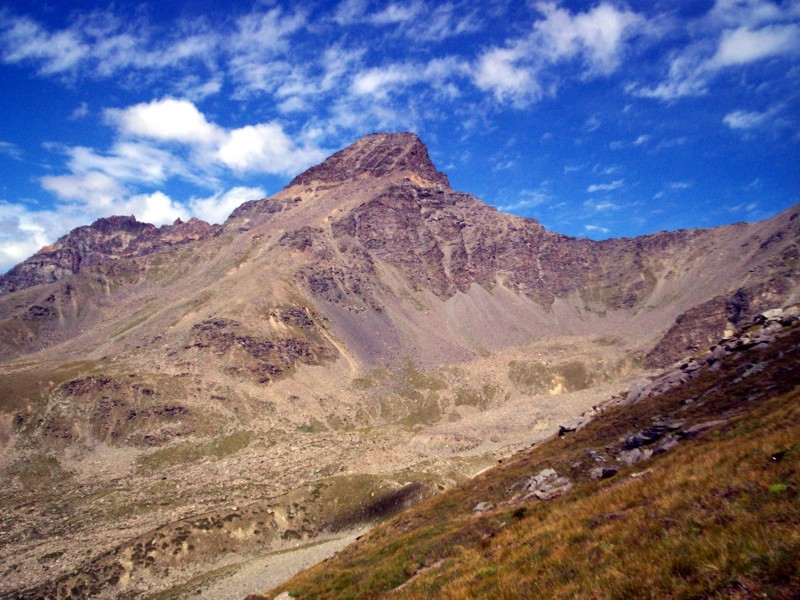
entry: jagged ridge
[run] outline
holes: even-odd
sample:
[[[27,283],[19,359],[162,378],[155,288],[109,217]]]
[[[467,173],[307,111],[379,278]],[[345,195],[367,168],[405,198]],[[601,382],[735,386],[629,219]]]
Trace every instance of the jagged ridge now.
[[[13,268],[6,275],[0,275],[0,294],[8,293],[38,285],[56,282],[82,270],[122,258],[128,258],[161,251],[166,248],[189,243],[216,235],[222,228],[218,225],[211,225],[194,217],[187,222],[178,219],[171,225],[165,225],[158,228],[151,224],[137,221],[134,216],[112,216],[98,219],[90,225],[76,228],[52,244],[41,249],[33,256]]]

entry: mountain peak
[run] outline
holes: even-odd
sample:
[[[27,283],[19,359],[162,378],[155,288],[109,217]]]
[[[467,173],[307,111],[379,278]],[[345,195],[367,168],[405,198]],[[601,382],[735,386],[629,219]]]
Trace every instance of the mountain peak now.
[[[296,177],[290,182],[289,187],[296,185],[306,185],[312,181],[333,183],[356,179],[365,176],[378,177],[394,172],[411,172],[433,183],[438,183],[449,187],[449,181],[446,175],[438,171],[430,159],[426,147],[416,134],[405,132],[398,133],[375,133],[363,137],[348,147],[334,154],[322,163],[309,169]]]

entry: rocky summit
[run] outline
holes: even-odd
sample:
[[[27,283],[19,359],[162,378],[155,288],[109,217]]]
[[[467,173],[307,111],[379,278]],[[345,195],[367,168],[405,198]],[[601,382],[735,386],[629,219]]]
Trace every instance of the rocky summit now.
[[[298,176],[273,197],[242,203],[221,226],[192,220],[158,228],[129,217],[108,217],[72,231],[0,277],[0,466],[3,472],[0,511],[0,597],[137,596],[160,593],[179,598],[204,574],[226,568],[227,578],[247,580],[249,562],[307,541],[331,541],[464,480],[502,457],[556,432],[621,389],[643,395],[652,369],[687,363],[762,314],[800,301],[800,205],[765,221],[596,242],[551,233],[534,220],[504,214],[468,194],[453,190],[414,133],[370,134]],[[547,494],[564,482],[549,474],[529,484],[526,494]]]

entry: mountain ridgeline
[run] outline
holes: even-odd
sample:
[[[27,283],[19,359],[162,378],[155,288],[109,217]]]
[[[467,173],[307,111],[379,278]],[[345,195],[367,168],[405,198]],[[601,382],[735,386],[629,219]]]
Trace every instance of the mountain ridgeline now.
[[[434,167],[422,142],[413,134],[371,134],[300,175],[275,197],[248,202],[237,208],[222,227],[195,220],[158,228],[129,217],[109,217],[73,231],[0,277],[0,294],[37,287],[24,304],[2,311],[5,327],[14,331],[0,351],[5,357],[69,338],[75,319],[90,327],[92,318],[65,309],[59,298],[76,292],[70,278],[80,274],[93,285],[124,287],[135,293],[164,283],[150,279],[155,265],[180,260],[188,278],[195,264],[212,271],[214,255],[236,260],[235,251],[219,252],[220,245],[236,246],[244,263],[241,247],[291,266],[287,274],[293,287],[336,323],[360,360],[373,364],[402,354],[418,343],[403,333],[394,316],[407,310],[407,290],[454,311],[474,312],[478,306],[493,330],[522,329],[515,335],[489,335],[487,348],[534,340],[542,334],[582,334],[608,330],[645,337],[648,364],[660,367],[702,348],[762,311],[797,299],[800,208],[793,208],[765,222],[654,234],[637,238],[601,241],[571,238],[547,231],[537,221],[504,214],[466,194],[451,190],[448,178]],[[473,357],[481,344],[467,342],[462,331],[439,331],[438,350],[421,349],[431,360],[438,351],[442,359]],[[391,350],[377,350],[369,338],[374,324],[379,335],[392,339]],[[95,303],[90,290],[85,297],[70,298],[72,304]],[[352,315],[359,314],[370,326],[353,328]],[[424,323],[414,322],[415,329],[425,331]],[[529,312],[529,324],[518,320]]]

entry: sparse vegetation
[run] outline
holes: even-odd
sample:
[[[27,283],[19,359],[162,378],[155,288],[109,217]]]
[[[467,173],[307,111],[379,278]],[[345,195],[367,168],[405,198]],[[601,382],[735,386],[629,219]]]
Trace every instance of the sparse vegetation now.
[[[553,439],[394,518],[334,558],[299,575],[268,594],[267,598],[287,589],[295,598],[373,598],[393,591],[392,598],[561,597],[755,597],[792,598],[800,594],[800,538],[797,533],[800,526],[800,375],[796,368],[798,348],[785,340],[782,346],[768,350],[779,357],[754,378],[737,379],[750,365],[746,360],[723,369],[723,380],[711,373],[678,390],[628,406],[612,408],[582,430],[564,439]],[[654,418],[675,412],[692,423],[731,414],[729,422],[644,463],[622,468],[613,477],[595,482],[585,475],[586,462]],[[519,482],[546,466],[568,475],[578,483],[571,493],[547,502],[514,499]],[[474,514],[472,508],[483,501],[496,507],[487,513]],[[773,390],[769,397],[761,393],[765,386]]]
[[[529,393],[536,394],[557,393],[570,392],[585,389],[603,380],[605,376],[601,371],[591,372],[583,360],[573,360],[556,364],[548,364],[534,361],[514,360],[509,363],[508,377],[513,384]],[[597,369],[597,365],[593,365],[593,369]]]
[[[248,431],[239,431],[229,435],[216,438],[211,440],[195,442],[185,442],[159,449],[141,456],[137,460],[137,470],[142,473],[151,473],[175,466],[199,461],[206,458],[213,458],[218,459],[236,453],[247,447],[256,437],[255,433]]]

